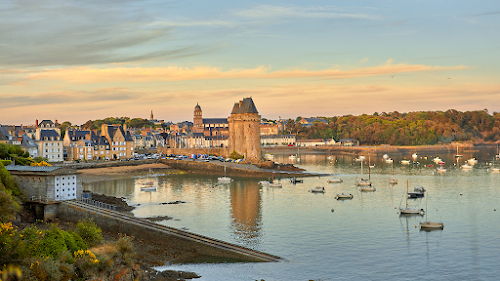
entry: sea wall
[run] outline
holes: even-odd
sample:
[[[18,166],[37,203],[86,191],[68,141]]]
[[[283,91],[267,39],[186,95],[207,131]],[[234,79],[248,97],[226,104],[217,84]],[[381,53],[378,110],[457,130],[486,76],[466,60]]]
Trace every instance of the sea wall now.
[[[389,145],[371,146],[327,146],[305,147],[300,147],[300,153],[311,154],[333,154],[356,155],[369,153],[373,155],[382,155],[386,153],[391,155],[398,154],[409,154],[416,153],[420,154],[429,153],[441,153],[446,152],[452,153],[456,151],[458,145],[460,152],[474,149],[474,145],[470,143],[454,143],[452,144],[435,145],[415,146],[393,146]],[[297,147],[274,147],[270,148],[263,148],[263,153],[273,153],[277,152],[293,154],[297,154]]]
[[[209,148],[211,149],[205,148],[174,148],[158,147],[157,151],[159,152],[157,153],[162,153],[165,155],[173,154],[180,155],[202,154],[207,154],[219,156],[227,156],[231,154],[231,153],[228,148]]]
[[[172,256],[181,257],[188,260],[203,256],[230,259],[234,261],[262,261],[251,257],[227,250],[200,243],[195,241],[185,239],[172,235],[166,233],[154,228],[134,222],[95,213],[64,204],[60,204],[57,213],[57,217],[62,220],[76,223],[82,219],[87,219],[91,218],[101,228],[106,231],[125,234],[130,236],[134,236],[136,240],[153,241],[162,247],[157,247],[157,251],[165,253],[165,256]],[[158,261],[162,263],[167,261]]]
[[[216,164],[208,162],[204,162],[185,160],[181,160],[163,159],[158,161],[174,169],[181,170],[189,172],[198,174],[213,175],[224,176],[224,165]],[[231,165],[226,165],[226,175],[229,177],[266,177],[270,178],[274,175],[276,177],[280,177],[279,170],[275,173],[261,170],[256,168],[254,169],[247,168],[247,166],[239,168],[234,166],[242,165],[244,164],[235,164]],[[294,175],[287,174],[281,176],[285,177],[289,177]],[[296,176],[305,176],[300,173]]]

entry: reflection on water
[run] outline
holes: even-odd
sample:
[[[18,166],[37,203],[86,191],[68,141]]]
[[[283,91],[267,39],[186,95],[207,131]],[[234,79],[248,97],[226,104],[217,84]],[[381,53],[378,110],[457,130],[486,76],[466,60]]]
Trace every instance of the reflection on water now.
[[[232,221],[232,226],[234,229],[235,239],[239,244],[250,247],[254,247],[259,244],[260,232],[260,221],[261,217],[260,213],[261,203],[261,197],[259,185],[254,181],[236,181],[230,190],[230,198]]]
[[[411,159],[411,155],[389,155],[395,162],[387,163],[380,156],[370,155],[371,179],[377,192],[364,193],[359,191],[355,181],[360,175],[361,163],[354,160],[356,156],[302,155],[298,166],[312,172],[331,174],[343,179],[343,183],[326,184],[327,177],[313,177],[304,179],[304,183],[293,185],[287,180],[282,180],[283,188],[260,188],[257,183],[260,179],[236,179],[228,185],[218,185],[216,176],[179,175],[157,176],[158,190],[149,193],[140,191],[141,177],[87,184],[85,188],[101,193],[125,198],[129,204],[138,205],[134,212],[136,217],[169,216],[174,218],[159,223],[246,246],[286,258],[288,262],[276,263],[171,265],[170,269],[194,271],[203,276],[202,280],[389,280],[417,280],[424,276],[410,271],[407,265],[425,270],[425,279],[468,280],[496,280],[500,272],[496,264],[500,251],[500,210],[500,185],[500,174],[489,171],[496,148],[461,152],[464,156],[457,161],[453,154],[419,154],[414,163],[405,166],[399,162],[404,159]],[[411,190],[416,185],[423,185],[429,191],[425,198],[410,201],[409,206],[426,209],[429,221],[444,221],[444,231],[420,231],[418,224],[426,220],[425,216],[400,216],[397,208],[401,206],[407,179]],[[459,168],[465,161],[473,156],[479,161],[470,172]],[[448,172],[438,173],[432,159],[438,155],[444,162]],[[341,192],[354,195],[353,200],[335,201],[335,195]],[[325,186],[325,194],[314,194],[308,191],[315,186]],[[274,160],[288,164],[288,155],[275,154]],[[399,184],[389,185],[389,179],[393,173]],[[366,157],[363,167],[367,173],[368,161]],[[187,202],[180,204],[161,204],[177,201]]]

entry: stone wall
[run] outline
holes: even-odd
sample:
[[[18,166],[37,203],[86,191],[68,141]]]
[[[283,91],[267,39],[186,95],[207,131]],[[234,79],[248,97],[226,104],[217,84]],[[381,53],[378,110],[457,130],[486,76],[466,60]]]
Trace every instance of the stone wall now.
[[[162,251],[168,254],[176,253],[193,258],[204,256],[217,257],[243,261],[260,261],[247,256],[223,249],[217,248],[194,241],[185,239],[160,231],[160,230],[133,222],[110,217],[89,212],[78,208],[74,208],[64,204],[60,204],[57,213],[58,218],[66,221],[77,222],[82,219],[92,218],[95,223],[104,230],[112,232],[125,234],[133,236],[137,239],[149,241],[161,241],[162,247],[156,250]]]
[[[229,151],[235,151],[239,154],[244,155],[246,159],[261,159],[260,136],[260,115],[253,113],[246,113],[242,114],[233,114],[228,118],[230,134],[229,143]]]
[[[158,153],[162,153],[165,155],[173,154],[180,155],[186,155],[188,156],[192,154],[207,154],[219,156],[229,156],[231,153],[228,148],[209,148],[211,149],[203,148],[172,148],[158,147]]]

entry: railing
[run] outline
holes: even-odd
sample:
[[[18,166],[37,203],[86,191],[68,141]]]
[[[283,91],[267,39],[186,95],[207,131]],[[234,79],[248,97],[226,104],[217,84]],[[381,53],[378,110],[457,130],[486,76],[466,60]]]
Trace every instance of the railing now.
[[[47,198],[46,197],[38,196],[32,196],[31,199],[32,202],[44,202],[44,203],[48,202]]]
[[[87,198],[81,198],[77,200],[79,201],[93,206],[109,210],[116,211],[118,210],[118,207],[114,205],[113,205],[98,201]]]

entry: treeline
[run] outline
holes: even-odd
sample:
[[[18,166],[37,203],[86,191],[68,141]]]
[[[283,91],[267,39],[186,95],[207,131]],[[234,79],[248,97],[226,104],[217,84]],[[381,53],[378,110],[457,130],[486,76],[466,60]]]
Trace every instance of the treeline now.
[[[128,128],[153,128],[155,127],[154,123],[146,119],[139,118],[119,117],[108,117],[108,118],[96,120],[90,120],[83,124],[82,128],[86,130],[93,130],[95,129],[100,130],[102,124],[113,125],[115,124],[122,125],[126,124]]]
[[[358,140],[363,145],[378,145],[382,144],[399,145],[430,145],[440,143],[449,143],[453,141],[495,142],[500,140],[500,113],[496,112],[489,114],[487,110],[461,112],[451,109],[444,112],[440,111],[427,111],[400,113],[396,111],[388,113],[384,112],[380,114],[376,112],[371,115],[364,114],[359,116],[348,115],[337,117],[320,117],[329,123],[315,122],[311,127],[305,127],[298,123],[301,118],[295,120],[289,119],[286,124],[284,133],[296,134],[298,139],[325,139],[332,138],[336,140],[352,138]]]

